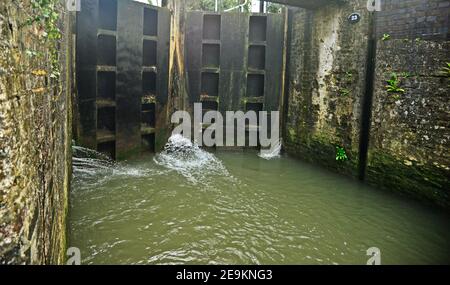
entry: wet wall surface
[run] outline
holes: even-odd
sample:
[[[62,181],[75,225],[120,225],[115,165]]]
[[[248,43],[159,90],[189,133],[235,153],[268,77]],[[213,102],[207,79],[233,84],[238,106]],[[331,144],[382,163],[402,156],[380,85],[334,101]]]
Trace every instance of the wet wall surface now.
[[[81,132],[79,141],[81,145],[104,152],[114,158],[124,158],[143,151],[154,151],[155,137],[159,135],[156,126],[158,108],[164,108],[168,95],[168,75],[170,23],[169,12],[166,8],[155,7],[132,1],[100,0],[82,0],[81,10],[77,15],[77,74],[78,100]]]
[[[255,107],[259,110],[278,110],[281,96],[284,31],[284,16],[280,14],[274,14],[212,13],[195,11],[187,13],[186,32],[186,62],[189,84],[189,103],[204,102],[203,110],[207,112],[210,101],[217,102],[216,107],[222,112],[233,110],[240,110],[245,111]]]

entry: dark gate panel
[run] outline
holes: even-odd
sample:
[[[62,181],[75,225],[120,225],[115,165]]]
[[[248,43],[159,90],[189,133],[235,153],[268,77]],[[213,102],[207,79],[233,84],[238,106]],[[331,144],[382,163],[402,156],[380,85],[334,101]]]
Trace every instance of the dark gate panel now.
[[[203,102],[203,112],[210,110],[220,110],[224,115],[224,111],[251,110],[260,111],[264,110],[271,111],[279,110],[279,105],[282,94],[284,31],[284,14],[249,14],[232,12],[228,13],[215,13],[194,11],[187,14],[186,31],[186,63],[188,74],[189,91],[190,103]]]
[[[247,55],[248,15],[241,13],[223,13],[222,16],[221,42],[222,48],[220,55],[220,75],[219,110],[222,112],[233,110],[244,110],[240,99],[245,96],[245,90],[247,62],[246,59]]]
[[[186,54],[186,63],[188,82],[189,86],[188,87],[190,103],[197,102],[200,100],[200,79],[202,60],[202,51],[201,53],[203,34],[203,12],[189,12],[186,22],[185,43],[187,53]]]
[[[108,154],[112,157],[120,159],[141,151],[154,150],[155,138],[158,134],[156,127],[157,108],[163,108],[167,101],[168,91],[168,77],[170,20],[168,10],[128,0],[81,0],[81,10],[77,15],[77,79],[80,120],[80,144]]]

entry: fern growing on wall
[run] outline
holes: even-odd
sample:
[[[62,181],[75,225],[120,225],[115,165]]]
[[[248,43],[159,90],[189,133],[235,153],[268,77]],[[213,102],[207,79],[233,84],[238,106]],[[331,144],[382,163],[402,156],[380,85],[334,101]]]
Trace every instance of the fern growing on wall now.
[[[346,152],[344,148],[339,146],[336,146],[336,161],[344,161],[348,160],[348,158]]]
[[[387,92],[394,93],[405,93],[405,90],[403,89],[399,86],[400,82],[398,75],[396,73],[392,73],[390,79],[386,81],[388,85],[386,86]]]

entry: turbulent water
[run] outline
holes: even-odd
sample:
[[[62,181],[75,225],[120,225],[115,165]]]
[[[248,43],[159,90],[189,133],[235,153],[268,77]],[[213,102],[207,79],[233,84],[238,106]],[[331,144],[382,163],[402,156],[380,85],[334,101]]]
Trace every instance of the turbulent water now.
[[[178,173],[186,178],[190,182],[195,185],[199,183],[207,184],[214,183],[214,180],[209,178],[212,176],[218,176],[232,181],[232,178],[219,159],[216,158],[213,154],[203,150],[189,140],[178,134],[176,134],[169,138],[168,142],[165,146],[164,150],[154,158],[155,163],[164,167],[167,169],[174,170]]]
[[[365,251],[370,247],[379,247],[382,264],[420,264],[449,263],[450,234],[449,217],[446,213],[421,205],[410,199],[368,187],[284,156],[278,158],[278,153],[262,159],[256,152],[225,152],[209,153],[181,137],[172,137],[163,152],[134,161],[115,163],[92,151],[76,147],[74,161],[74,179],[71,197],[69,246],[80,247],[83,264],[351,264],[365,264],[368,258]]]
[[[258,156],[267,160],[276,159],[274,158],[279,158],[280,156],[282,145],[281,139],[273,146],[268,149],[261,149],[259,154],[258,155]]]

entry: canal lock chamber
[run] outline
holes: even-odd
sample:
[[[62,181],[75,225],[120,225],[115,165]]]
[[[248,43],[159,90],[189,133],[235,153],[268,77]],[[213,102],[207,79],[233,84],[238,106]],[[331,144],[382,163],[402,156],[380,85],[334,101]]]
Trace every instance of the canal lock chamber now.
[[[65,248],[81,248],[83,264],[127,263],[138,264],[364,264],[367,260],[366,249],[376,247],[381,250],[384,264],[448,264],[449,158],[447,154],[448,76],[445,72],[448,50],[447,10],[427,8],[430,18],[419,17],[424,8],[413,1],[404,1],[411,14],[402,13],[403,5],[392,3],[388,10],[371,11],[363,1],[273,1],[291,5],[258,13],[200,11],[194,3],[167,1],[164,8],[126,0],[82,0],[79,11],[60,12],[60,21],[64,31],[59,46],[43,43],[38,47],[13,34],[32,34],[33,29],[13,24],[23,16],[15,4],[6,0],[1,15],[11,23],[5,30],[5,57],[9,65],[0,65],[2,83],[0,141],[5,147],[0,156],[2,197],[5,206],[0,209],[2,220],[20,226],[1,228],[0,263],[65,263]],[[259,144],[250,147],[250,134],[261,131],[261,117],[245,127],[245,147],[202,147],[171,132],[177,125],[171,122],[173,112],[185,110],[194,118],[197,103],[203,103],[199,113],[235,111],[280,111],[280,139],[274,150],[262,152]],[[19,77],[16,59],[7,52],[11,46],[23,46],[39,68]],[[61,73],[37,55],[56,50],[61,64]],[[27,211],[17,211],[13,202],[24,190],[34,194],[23,195]],[[191,134],[206,133],[210,124],[204,124],[198,129],[192,128]],[[25,3],[21,10],[34,13]],[[30,189],[49,190],[41,193]]]
[[[111,35],[119,35],[118,40],[110,42],[118,56],[116,66],[102,67],[97,64],[96,68],[127,72],[120,81],[116,78],[115,87],[124,86],[123,92],[114,95],[128,100],[116,100],[116,112],[124,113],[112,115],[109,120],[117,120],[117,126],[110,129],[110,138],[104,150],[99,131],[103,119],[97,103],[97,150],[120,160],[139,157],[139,152],[156,152],[148,168],[160,167],[174,171],[200,192],[221,187],[216,175],[242,183],[243,177],[236,178],[229,173],[226,163],[218,165],[217,157],[232,156],[230,168],[237,167],[233,159],[254,161],[259,147],[250,147],[246,137],[246,147],[208,147],[215,155],[208,155],[195,144],[191,145],[181,137],[169,135],[175,125],[169,120],[171,112],[186,110],[194,117],[194,103],[202,103],[202,117],[209,111],[219,111],[225,116],[225,111],[281,111],[281,132],[284,143],[283,148],[288,155],[321,165],[330,170],[356,178],[364,178],[376,187],[390,190],[406,188],[410,181],[386,181],[373,183],[373,178],[381,176],[373,159],[374,147],[369,148],[369,140],[377,135],[369,132],[374,97],[380,87],[372,84],[379,72],[376,65],[377,47],[383,55],[384,49],[375,46],[377,18],[369,13],[362,13],[366,20],[358,26],[339,22],[337,18],[361,5],[356,2],[336,12],[328,6],[313,11],[291,8],[280,14],[257,14],[193,11],[186,12],[175,36],[182,37],[182,41],[170,40],[169,13],[167,9],[134,3],[123,3],[115,8],[118,26],[117,31],[106,32]],[[189,257],[190,251],[184,247],[181,255],[186,257],[178,260],[171,251],[161,252],[148,260],[134,260],[139,263],[170,262],[172,257],[179,262],[206,262],[206,259]],[[221,260],[229,263],[277,262],[276,258],[270,258],[258,253],[244,257],[245,251],[236,250],[237,257]],[[328,258],[301,257],[295,254],[279,262],[298,259],[303,263],[346,263],[345,258],[335,262]],[[177,94],[181,89],[169,78],[183,76],[184,95]],[[360,41],[349,35],[366,33],[369,29],[369,41]],[[95,27],[89,26],[89,30],[77,30],[82,42],[84,34],[95,33]],[[282,142],[275,152],[262,157],[268,159],[279,157]],[[246,136],[253,130],[258,130],[260,117],[256,126],[246,126]],[[81,134],[80,141],[93,141],[93,135]],[[129,25],[130,4],[134,13],[132,29]],[[79,129],[95,129],[93,120]],[[348,182],[351,188],[366,188],[357,182]],[[237,159],[229,150],[237,151],[245,158]],[[350,63],[353,58],[361,58],[360,66]],[[413,196],[423,200],[430,200],[416,192]],[[444,197],[440,204],[448,202],[447,194],[437,194]],[[95,23],[95,13],[91,13],[89,23]],[[297,181],[300,189],[311,187]],[[104,31],[99,27],[96,32],[99,38]],[[210,214],[219,216],[224,214],[213,210]],[[312,15],[324,18],[321,24]],[[250,163],[242,162],[242,166],[253,168]],[[223,240],[234,239],[228,235],[224,235]],[[183,53],[171,51],[183,48]],[[261,176],[261,172],[256,171],[252,175]],[[209,126],[204,124],[201,134]],[[96,117],[91,112],[85,115]],[[306,21],[300,24],[298,18]],[[346,252],[338,252],[345,257]],[[350,263],[358,260],[350,258]],[[164,29],[159,25],[168,25]],[[253,152],[252,158],[246,158]]]

